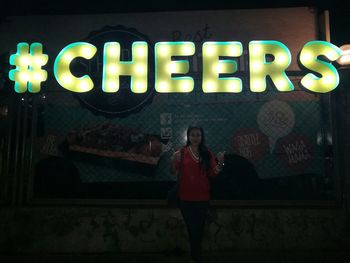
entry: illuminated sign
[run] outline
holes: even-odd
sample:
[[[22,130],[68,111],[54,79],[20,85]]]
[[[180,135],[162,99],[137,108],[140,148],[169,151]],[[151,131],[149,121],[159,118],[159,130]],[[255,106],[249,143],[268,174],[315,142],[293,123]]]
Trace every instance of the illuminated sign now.
[[[202,43],[202,89],[204,93],[239,93],[244,89],[241,78],[234,76],[238,69],[237,60],[243,53],[242,42],[217,42],[212,41]],[[249,60],[249,86],[251,92],[264,92],[266,88],[266,78],[270,77],[277,90],[284,92],[294,90],[294,86],[288,77],[286,71],[292,60],[289,48],[279,41],[264,40],[262,41],[251,41],[248,46]],[[194,42],[157,42],[154,47],[155,75],[154,87],[158,93],[185,93],[190,92],[194,89],[195,81],[189,74],[190,64],[187,58],[195,55],[196,49]],[[119,91],[119,76],[130,76],[131,80],[130,88],[133,93],[145,93],[148,88],[148,51],[149,47],[146,41],[135,41],[132,45],[132,59],[128,61],[122,61],[120,44],[116,42],[105,42],[103,50],[103,65],[102,90],[107,93],[114,93]],[[305,44],[300,53],[299,61],[301,66],[308,72],[301,80],[301,84],[304,88],[313,92],[326,93],[335,89],[339,83],[339,75],[332,63],[341,57],[342,50],[330,43],[323,41],[312,41]],[[17,67],[9,72],[9,78],[15,82],[15,91],[19,93],[27,92],[36,93],[40,91],[40,86],[47,78],[47,72],[41,68],[47,64],[48,56],[43,53],[43,46],[39,43],[30,44],[20,42],[17,47],[17,53],[10,56],[10,64]],[[71,71],[70,67],[73,60],[79,57],[88,60],[92,59],[98,51],[94,45],[86,42],[77,42],[68,45],[59,53],[54,62],[54,75],[58,83],[64,88],[73,92],[82,93],[90,91],[94,88],[94,83],[88,74],[77,78]]]
[[[17,46],[17,53],[10,56],[10,64],[16,66],[16,69],[14,69],[9,72],[9,76],[10,80],[15,81],[15,91],[19,93],[27,92],[26,91],[28,88],[29,92],[36,93],[40,91],[40,87],[41,83],[47,79],[47,72],[41,69],[48,61],[48,56],[44,54],[42,50],[43,48],[40,43],[34,43],[30,46],[26,43],[19,43]]]

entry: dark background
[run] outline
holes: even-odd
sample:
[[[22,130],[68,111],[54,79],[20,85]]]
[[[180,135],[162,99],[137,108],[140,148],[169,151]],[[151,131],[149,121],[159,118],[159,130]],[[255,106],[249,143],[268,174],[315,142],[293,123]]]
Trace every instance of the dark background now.
[[[232,1],[223,0],[211,1],[206,0],[200,1],[192,1],[178,0],[174,1],[158,0],[153,1],[127,0],[117,0],[113,1],[109,0],[89,1],[78,0],[72,1],[67,0],[53,1],[44,0],[24,1],[25,0],[11,1],[1,1],[2,5],[1,14],[16,15],[51,14],[65,14],[110,13],[141,12],[164,11],[197,10],[222,9],[257,8],[285,7],[316,6],[321,8],[334,9],[340,9],[345,12],[345,1],[323,0],[266,0],[262,1],[256,0]],[[349,11],[349,7],[346,9]]]
[[[171,1],[161,0],[150,1],[114,0],[116,1],[98,0],[100,1],[64,0],[57,1],[43,0],[25,1],[21,0],[17,1],[8,1],[4,2],[0,0],[0,19],[9,16],[57,15],[97,14],[106,13],[126,13],[149,12],[176,11],[203,10],[240,9],[269,8],[297,7],[306,6],[315,7],[320,10],[329,10],[330,16],[331,42],[339,46],[350,42],[350,8],[345,6],[345,2],[337,1],[293,1],[289,0],[281,1],[276,1],[268,0],[262,1],[254,0],[232,1],[225,0],[209,1],[187,1],[183,0]],[[107,197],[110,192],[117,192],[124,196],[129,191],[124,185],[120,185],[120,189],[115,191],[115,186],[108,189],[103,188],[103,191],[99,190],[100,185],[92,185],[93,189],[88,189],[85,191],[90,193],[94,188],[98,192],[103,192]],[[54,185],[59,189],[65,189],[50,178]],[[45,186],[43,188],[54,194],[55,192]],[[5,40],[0,37],[0,43]],[[160,194],[165,197],[165,192]],[[74,185],[73,181],[70,185]],[[71,176],[68,178],[75,178]],[[169,187],[162,187],[166,189]]]
[[[0,208],[0,262],[132,262],[186,262],[187,257],[183,245],[186,235],[180,215],[170,210],[156,208],[148,203],[148,207],[127,205],[87,205],[83,203],[69,206],[59,206],[52,203],[45,206],[23,204],[19,186],[10,203]],[[349,246],[350,240],[349,183],[347,178],[343,185],[344,194],[341,206],[337,209],[324,207],[293,207],[293,204],[284,203],[277,207],[253,205],[253,206],[238,204],[234,206],[212,208],[208,228],[212,230],[206,237],[206,243],[211,250],[207,262],[267,262],[271,263],[292,262],[338,262],[345,263],[350,262]],[[344,2],[324,1],[276,1],[266,0],[256,1],[244,0],[240,2],[232,0],[219,0],[190,2],[189,0],[140,2],[130,0],[116,1],[99,0],[94,2],[66,0],[57,1],[43,0],[38,1],[0,0],[0,20],[8,16],[16,16],[53,14],[84,14],[196,10],[285,7],[312,6],[330,11],[332,44],[341,45],[350,42],[350,8],[344,6]],[[339,111],[343,112],[342,116],[350,116],[349,103],[344,103]],[[344,132],[344,148],[349,145],[348,132],[348,123]],[[348,177],[349,169],[345,168],[344,177]],[[7,40],[0,36],[0,44]]]
[[[97,1],[75,0],[62,0],[58,1],[42,0],[25,1],[25,0],[10,1],[8,0],[4,1],[0,0],[0,18],[8,16],[45,15],[50,14],[54,15],[69,14],[89,14],[112,13],[158,12],[165,11],[198,10],[242,9],[262,8],[297,7],[306,6],[315,7],[321,10],[330,10],[330,20],[332,39],[333,43],[339,45],[350,41],[350,31],[349,27],[350,23],[350,8],[347,1],[325,0],[262,0],[264,1],[254,0],[233,1],[223,0],[210,1],[208,0],[197,1],[179,0],[174,1],[160,0],[151,1],[129,0],[101,0]]]

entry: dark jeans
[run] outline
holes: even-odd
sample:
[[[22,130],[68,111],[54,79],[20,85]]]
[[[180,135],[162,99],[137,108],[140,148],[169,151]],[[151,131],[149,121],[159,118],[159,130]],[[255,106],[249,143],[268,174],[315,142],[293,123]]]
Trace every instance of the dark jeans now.
[[[209,201],[180,201],[180,209],[186,225],[188,231],[191,250],[191,256],[195,261],[197,263],[203,263],[202,254],[202,245],[203,235],[205,224],[207,218],[209,205]]]

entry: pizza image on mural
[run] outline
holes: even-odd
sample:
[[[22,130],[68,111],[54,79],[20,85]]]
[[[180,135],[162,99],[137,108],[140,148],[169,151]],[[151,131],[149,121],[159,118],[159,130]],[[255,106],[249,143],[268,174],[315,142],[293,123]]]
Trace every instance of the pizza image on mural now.
[[[164,145],[159,136],[146,133],[139,129],[123,125],[109,124],[97,124],[99,125],[84,126],[84,127],[72,130],[67,134],[67,138],[68,147],[70,151],[92,154],[97,156],[115,158],[140,163],[152,165],[157,165]]]

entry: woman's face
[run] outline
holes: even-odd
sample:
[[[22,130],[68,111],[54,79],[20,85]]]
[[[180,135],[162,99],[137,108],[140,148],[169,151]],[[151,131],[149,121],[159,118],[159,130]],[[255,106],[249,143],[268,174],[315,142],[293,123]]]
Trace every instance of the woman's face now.
[[[199,143],[200,145],[202,139],[202,135],[200,130],[195,128],[190,131],[189,138],[190,144],[195,146],[199,146]]]

